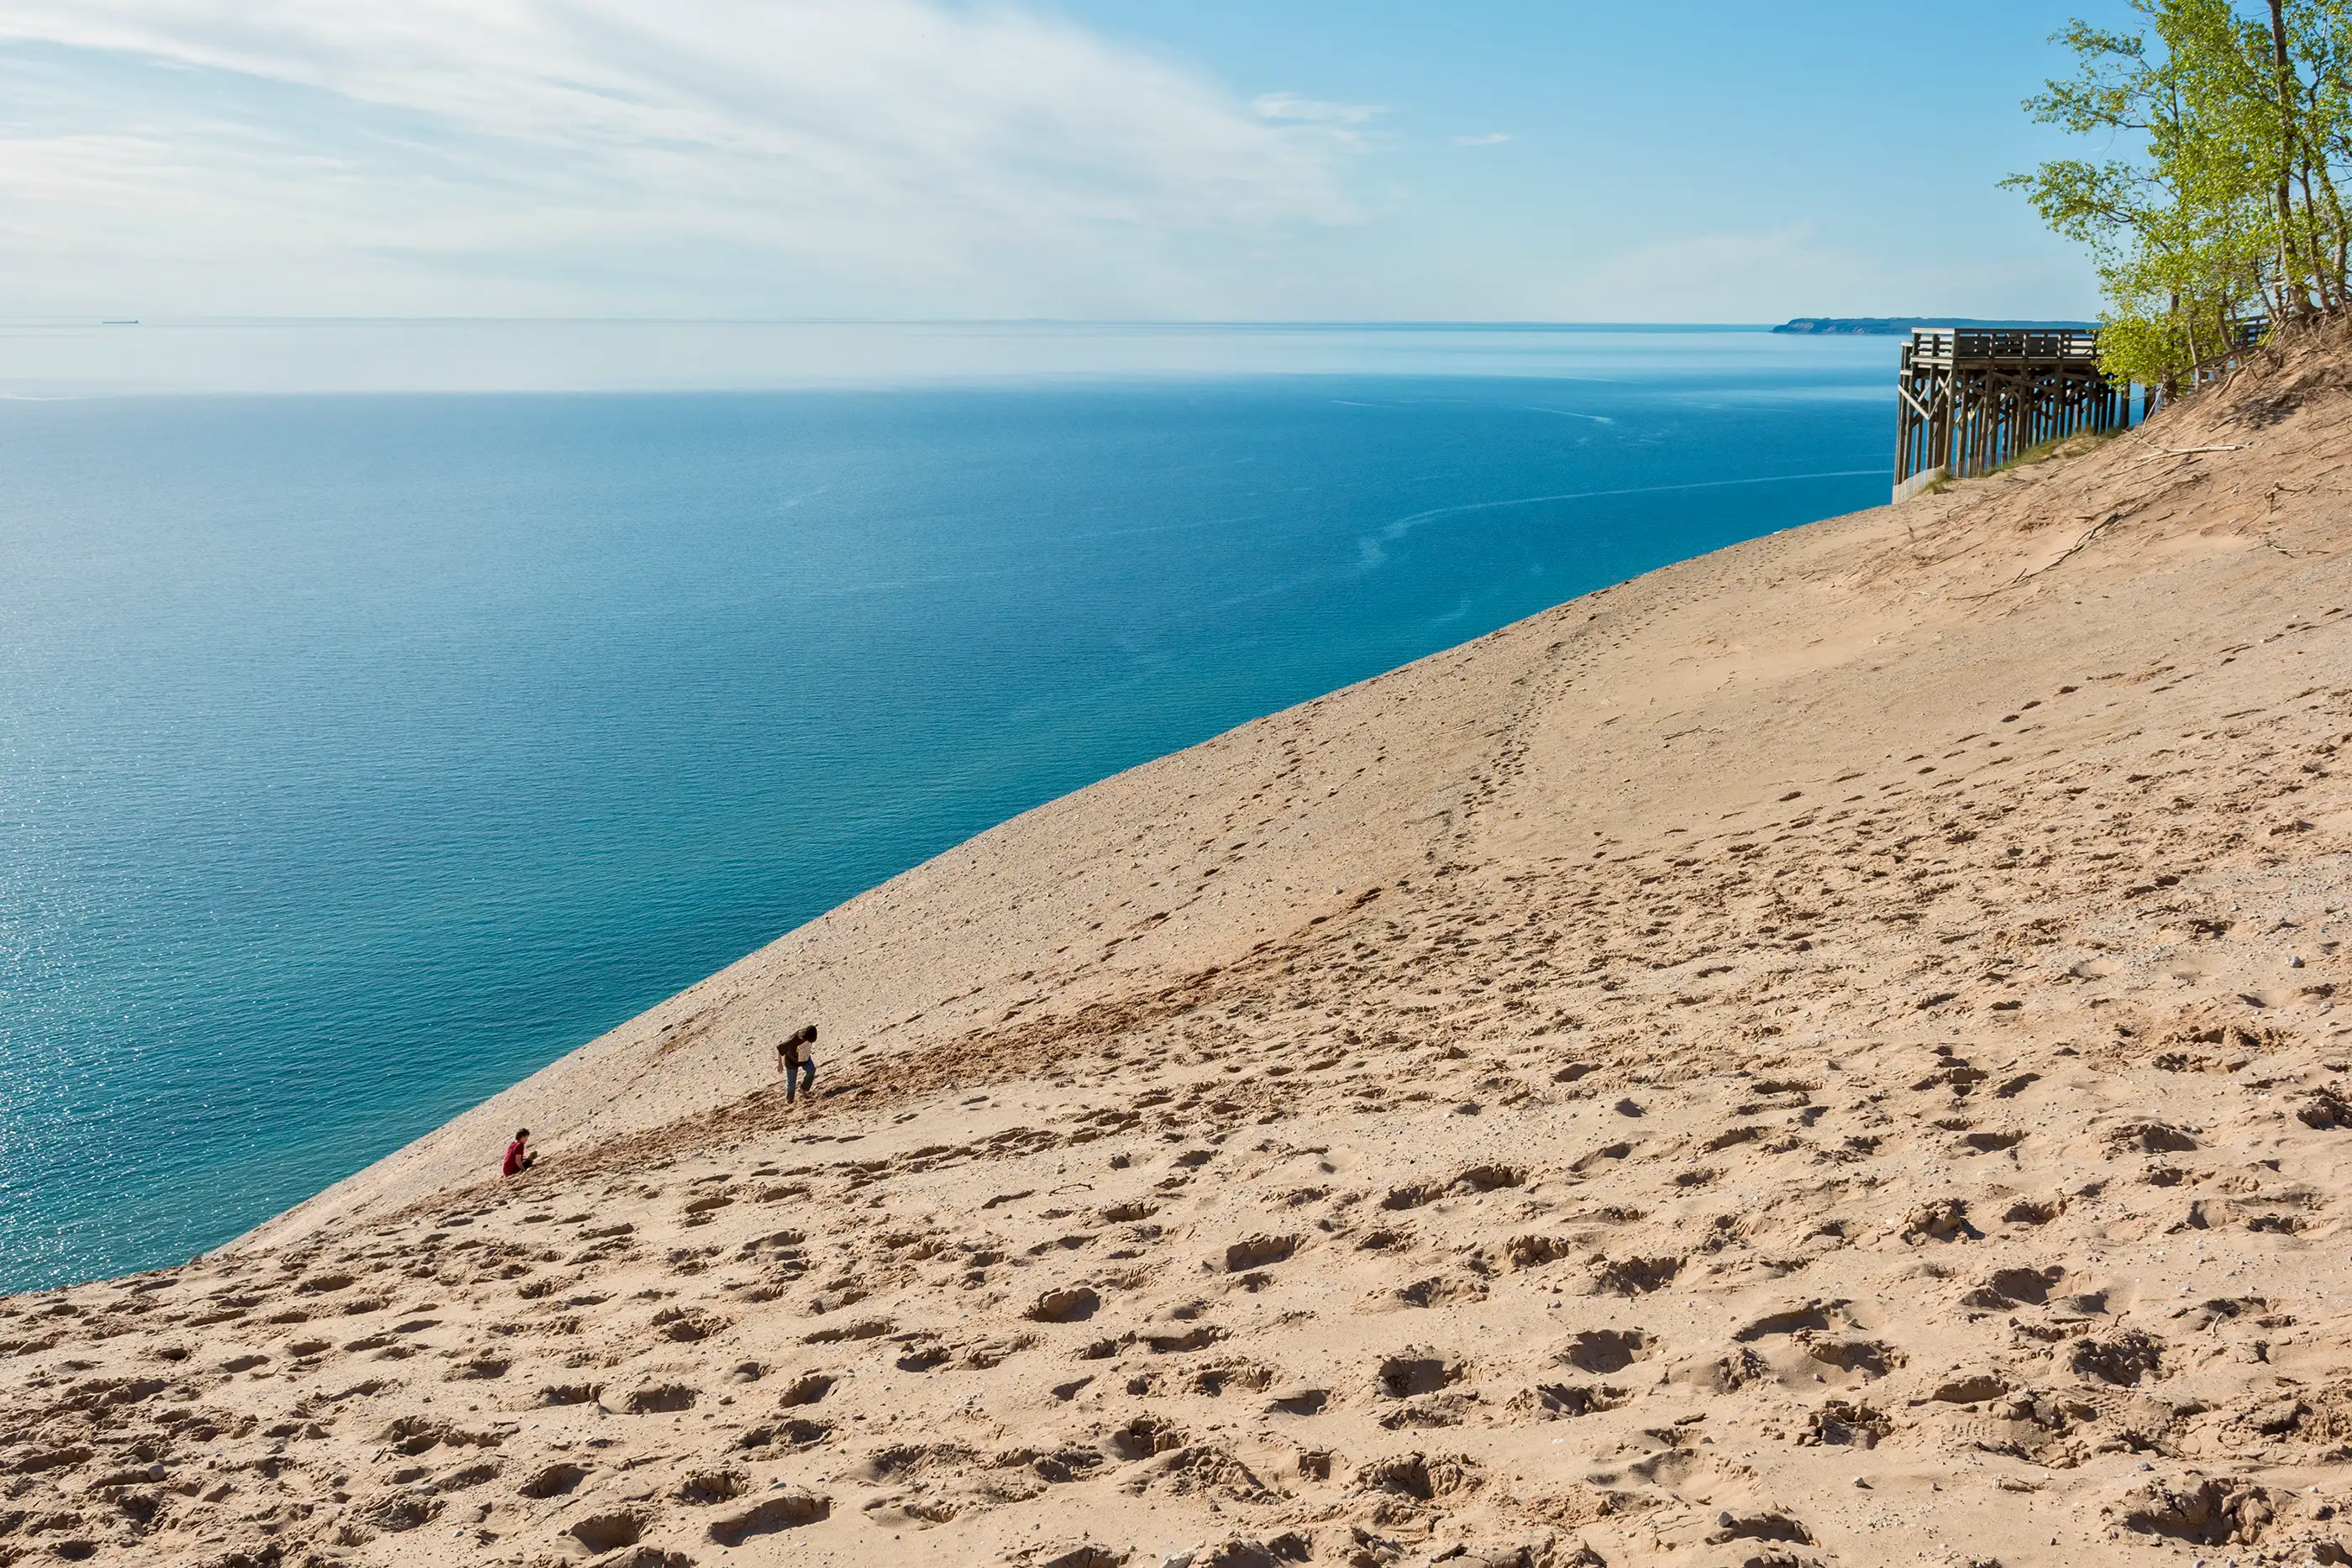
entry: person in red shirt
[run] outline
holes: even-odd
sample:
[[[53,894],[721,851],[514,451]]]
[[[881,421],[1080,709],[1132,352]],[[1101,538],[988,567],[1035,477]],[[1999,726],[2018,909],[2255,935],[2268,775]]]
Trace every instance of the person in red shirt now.
[[[532,1167],[536,1161],[536,1155],[527,1146],[530,1135],[528,1128],[519,1129],[506,1151],[501,1174],[509,1177],[517,1176]]]

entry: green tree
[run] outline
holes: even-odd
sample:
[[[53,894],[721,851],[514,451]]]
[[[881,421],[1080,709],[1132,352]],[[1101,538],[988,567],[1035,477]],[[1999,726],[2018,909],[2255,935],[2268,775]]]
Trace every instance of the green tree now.
[[[2352,0],[2266,0],[2250,15],[2227,0],[2131,0],[2143,26],[2119,32],[2076,21],[2053,38],[2074,53],[2076,70],[2025,102],[2032,117],[2120,149],[2104,160],[2058,159],[2003,183],[2024,193],[2053,228],[2089,247],[2109,307],[2102,353],[2110,374],[2171,391],[2198,366],[2235,346],[2252,317],[2286,323],[2345,306],[2347,228],[2336,176],[2352,163]]]

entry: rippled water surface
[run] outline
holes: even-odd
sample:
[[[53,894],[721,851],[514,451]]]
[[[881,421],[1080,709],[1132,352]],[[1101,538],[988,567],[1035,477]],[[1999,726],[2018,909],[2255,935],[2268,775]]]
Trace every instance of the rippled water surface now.
[[[1891,341],[1819,342],[1739,332],[1191,334],[1180,354],[1055,340],[1046,363],[975,351],[928,367],[878,351],[865,374],[835,329],[824,374],[672,356],[663,390],[53,396],[62,387],[243,384],[173,361],[169,376],[100,357],[79,382],[69,340],[0,409],[0,1291],[168,1263],[227,1239],[824,908],[1015,812],[1117,770],[1669,560],[1885,498],[1891,439]]]

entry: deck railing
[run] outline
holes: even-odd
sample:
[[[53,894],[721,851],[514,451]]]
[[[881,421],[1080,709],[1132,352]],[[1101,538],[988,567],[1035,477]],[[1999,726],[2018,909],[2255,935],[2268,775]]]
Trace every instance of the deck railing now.
[[[2227,346],[2196,362],[2185,379],[2181,395],[2187,395],[2221,380],[2242,364],[2250,351],[2263,343],[2270,334],[2270,322],[2267,318],[2257,317],[2235,323],[2230,333]]]

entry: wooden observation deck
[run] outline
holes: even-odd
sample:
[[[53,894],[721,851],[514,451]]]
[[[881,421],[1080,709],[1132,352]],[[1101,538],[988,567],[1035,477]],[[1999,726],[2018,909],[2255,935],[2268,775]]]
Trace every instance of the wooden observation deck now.
[[[1916,328],[1901,350],[1895,499],[1900,502],[1942,476],[1964,477],[1985,474],[2033,445],[2083,432],[2117,428],[2130,423],[2130,387],[2115,383],[2099,369],[2096,331]]]

